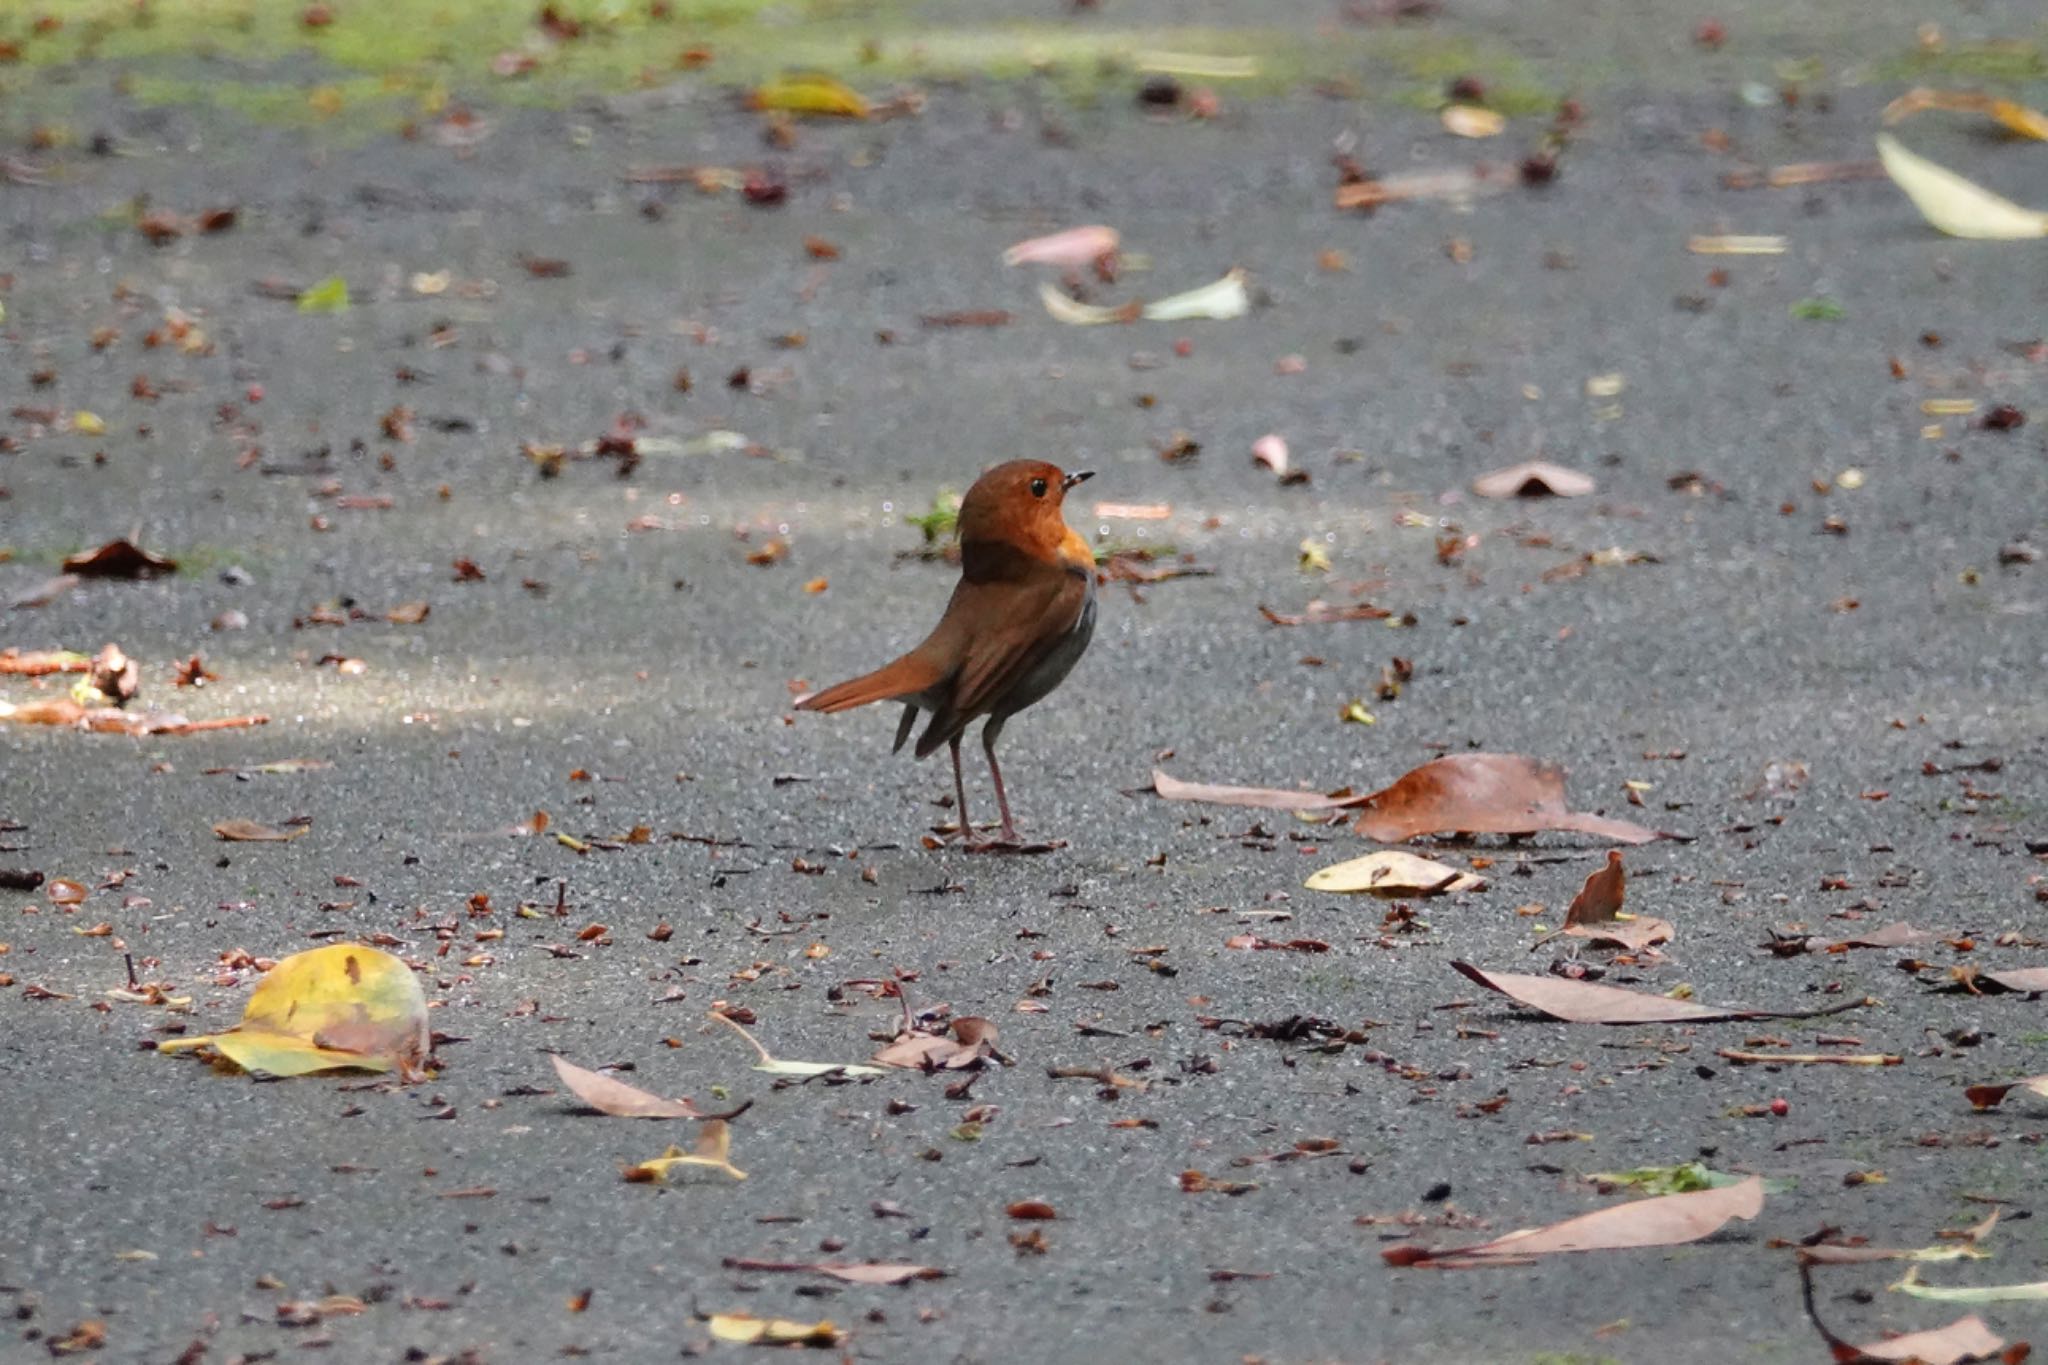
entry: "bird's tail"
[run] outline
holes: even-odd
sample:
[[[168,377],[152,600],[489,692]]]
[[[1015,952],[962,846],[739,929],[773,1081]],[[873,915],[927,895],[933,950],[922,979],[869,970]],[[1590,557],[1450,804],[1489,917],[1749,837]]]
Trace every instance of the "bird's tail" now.
[[[871,673],[829,687],[797,701],[797,709],[827,712],[837,712],[883,700],[913,700],[940,681],[943,675],[939,667],[911,653]]]

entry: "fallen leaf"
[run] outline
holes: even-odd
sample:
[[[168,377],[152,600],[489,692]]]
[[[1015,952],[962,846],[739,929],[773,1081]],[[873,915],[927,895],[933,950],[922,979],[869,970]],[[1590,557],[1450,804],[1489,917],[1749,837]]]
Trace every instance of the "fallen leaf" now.
[[[1969,239],[2014,240],[2048,236],[2048,213],[2026,209],[1905,148],[1888,133],[1877,137],[1878,152],[1888,174],[1930,223],[1945,234]]]
[[[1895,99],[1883,110],[1882,121],[1887,127],[1915,114],[1931,110],[1982,114],[2018,135],[2036,140],[2048,140],[2048,116],[2014,101],[1977,92],[1942,91],[1918,86]]]
[[[1992,1083],[1969,1086],[1964,1092],[1966,1097],[1973,1106],[1980,1111],[1994,1108],[2001,1104],[2010,1092],[2016,1089],[2025,1090],[2039,1097],[2048,1098],[2048,1073],[2003,1083]]]
[[[820,73],[801,73],[768,81],[752,90],[748,102],[750,107],[759,111],[772,111],[819,116],[864,119],[869,116],[870,106],[865,98],[840,81]]]
[[[710,1315],[706,1320],[712,1336],[719,1340],[741,1344],[798,1345],[817,1347],[838,1346],[847,1335],[828,1320],[810,1323],[781,1319],[769,1319],[742,1312]]]
[[[146,578],[175,572],[178,566],[175,561],[147,552],[125,538],[117,538],[91,550],[67,557],[60,565],[66,572],[84,577],[104,577],[129,579]]]
[[[266,842],[287,843],[305,835],[310,829],[305,825],[296,825],[285,828],[276,828],[245,819],[233,819],[216,823],[212,830],[221,840],[229,842]]]
[[[1871,1003],[1863,997],[1815,1011],[1783,1011],[1713,1007],[1664,996],[1564,978],[1484,971],[1460,960],[1449,964],[1469,979],[1537,1011],[1568,1023],[1637,1024],[1677,1022],[1715,1022],[1783,1018],[1804,1018],[1840,1012]]]
[[[1249,309],[1250,301],[1246,283],[1246,272],[1241,268],[1233,268],[1213,284],[1162,299],[1143,307],[1143,318],[1154,321],[1172,321],[1197,319],[1228,320],[1243,316]]]
[[[1725,1187],[1652,1197],[1596,1211],[1541,1228],[1519,1230],[1490,1241],[1462,1247],[1434,1250],[1405,1245],[1384,1249],[1381,1256],[1392,1265],[1456,1268],[1522,1263],[1537,1255],[1604,1250],[1621,1250],[1678,1245],[1697,1241],[1718,1231],[1732,1219],[1752,1219],[1761,1212],[1765,1198],[1762,1178],[1754,1176]]]
[[[296,294],[296,308],[303,313],[336,313],[349,311],[350,295],[346,279],[338,275],[329,277]]]
[[[1688,239],[1687,250],[1693,254],[1712,255],[1770,255],[1783,254],[1788,248],[1788,241],[1784,236],[1768,235],[1719,234],[1715,235],[1697,235]]]
[[[1909,946],[1934,940],[1938,935],[1899,921],[1868,932],[1855,934],[1820,945],[1819,951],[1835,952],[1855,948],[1891,949]]]
[[[949,1033],[936,1034],[913,1031],[906,1032],[875,1055],[871,1061],[882,1066],[919,1070],[960,1069],[977,1065],[994,1052],[997,1029],[988,1019],[975,1016],[961,1016],[952,1020]]]
[[[385,613],[385,620],[394,624],[414,625],[422,623],[428,618],[431,608],[427,601],[411,601],[392,608]]]
[[[747,1180],[746,1173],[733,1166],[729,1160],[730,1128],[723,1119],[708,1119],[703,1122],[691,1152],[686,1153],[679,1147],[671,1145],[662,1156],[624,1168],[624,1179],[632,1183],[657,1183],[665,1181],[676,1168],[687,1166],[719,1170],[737,1180]]]
[[[568,1062],[559,1055],[551,1055],[550,1059],[559,1078],[580,1101],[603,1113],[618,1117],[660,1119],[704,1119],[688,1100],[666,1099],[613,1078]]]
[[[1061,266],[1080,266],[1089,264],[1117,250],[1121,236],[1114,228],[1102,225],[1088,225],[1022,241],[1005,250],[1002,261],[1008,266],[1031,263]]]
[[[1552,830],[1577,832],[1624,843],[1645,843],[1665,836],[1631,822],[1566,810],[1564,800],[1563,768],[1512,754],[1473,753],[1444,756],[1410,771],[1388,787],[1351,802],[1364,808],[1353,824],[1358,832],[1381,843],[1401,843],[1420,835],[1441,832],[1515,834]]]
[[[1644,1194],[1662,1195],[1718,1188],[1739,1183],[1746,1178],[1714,1170],[1697,1161],[1668,1166],[1636,1168],[1628,1171],[1595,1173],[1586,1177],[1604,1192],[1610,1188],[1630,1188]]]
[[[1979,1316],[1971,1315],[1941,1328],[1906,1334],[1849,1348],[1856,1354],[1844,1356],[1838,1345],[1835,1359],[1843,1365],[1862,1365],[1866,1361],[1907,1362],[1911,1365],[1966,1365],[1970,1362],[1990,1361],[2004,1344],[2004,1340],[1991,1331]]]
[[[1595,491],[1596,483],[1590,476],[1549,462],[1531,461],[1500,469],[1481,476],[1473,481],[1472,490],[1480,496],[1494,499],[1543,496],[1576,497],[1588,495]]]
[[[1624,915],[1621,910],[1625,892],[1626,873],[1620,852],[1610,850],[1605,864],[1589,876],[1567,911],[1565,926],[1557,932],[1585,939],[1596,945],[1613,945],[1630,952],[1640,952],[1659,943],[1667,942],[1675,935],[1671,924],[1661,919]]]
[[[1390,897],[1425,896],[1485,889],[1484,879],[1454,867],[1399,850],[1384,850],[1315,871],[1303,884],[1307,889],[1333,893],[1366,892]]]
[[[8,600],[6,604],[8,610],[24,610],[44,607],[79,585],[82,580],[77,574],[59,574],[34,587],[24,590]]]
[[[166,1054],[207,1045],[245,1070],[291,1077],[330,1069],[398,1070],[410,1080],[423,1071],[430,1049],[426,1002],[417,978],[402,960],[380,950],[356,944],[334,944],[288,956],[266,973],[251,995],[239,1025],[221,1034],[162,1040],[156,1050]]]
[[[1976,1304],[2009,1301],[2048,1301],[2048,1281],[1978,1286],[1935,1286],[1922,1283],[1918,1278],[1918,1265],[1909,1265],[1903,1279],[1888,1286],[1889,1290],[1932,1301]]]
[[[819,1274],[848,1283],[871,1285],[898,1285],[920,1280],[945,1278],[949,1272],[935,1267],[912,1263],[782,1262],[740,1257],[724,1257],[721,1263],[725,1268],[756,1273],[794,1273]]]
[[[1334,809],[1357,799],[1349,795],[1329,796],[1296,790],[1271,789],[1188,782],[1177,779],[1156,768],[1153,773],[1153,789],[1162,799],[1258,808],[1306,811]]]
[[[1039,291],[1044,307],[1057,321],[1080,326],[1135,322],[1139,320],[1170,321],[1199,319],[1225,320],[1243,316],[1249,309],[1249,295],[1245,287],[1246,274],[1241,268],[1234,268],[1216,283],[1147,304],[1134,300],[1114,308],[1077,302],[1048,281],[1041,281]]]
[[[1996,971],[1979,971],[1972,980],[1979,986],[1987,982],[2004,991],[2029,994],[2048,992],[2048,966]]]
[[[1483,164],[1475,166],[1420,171],[1379,179],[1368,179],[1338,186],[1333,203],[1339,209],[1375,209],[1388,203],[1425,200],[1471,200],[1483,194],[1500,193],[1523,183],[1519,168],[1511,164]]]
[[[1459,137],[1478,139],[1496,136],[1505,130],[1506,120],[1499,112],[1479,106],[1452,103],[1440,111],[1440,120],[1445,130]]]
[[[1309,601],[1303,612],[1298,614],[1281,613],[1261,604],[1258,610],[1269,623],[1280,626],[1295,626],[1353,621],[1383,620],[1392,618],[1394,614],[1389,610],[1363,602],[1340,605],[1332,605],[1320,599]]]
[[[1283,485],[1296,485],[1309,483],[1310,478],[1308,470],[1291,468],[1289,447],[1285,439],[1277,434],[1270,433],[1256,439],[1250,448],[1253,462],[1270,470]]]
[[[725,1024],[737,1032],[754,1048],[760,1059],[754,1069],[772,1074],[805,1077],[839,1074],[850,1076],[878,1076],[887,1074],[883,1068],[870,1065],[820,1063],[779,1059],[775,1057],[739,1023],[722,1013],[712,1012],[710,1018]]]

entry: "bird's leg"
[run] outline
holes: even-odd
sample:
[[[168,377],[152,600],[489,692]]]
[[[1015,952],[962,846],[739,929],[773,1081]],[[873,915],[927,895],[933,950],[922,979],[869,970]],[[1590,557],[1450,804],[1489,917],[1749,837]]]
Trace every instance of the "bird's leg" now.
[[[949,743],[956,789],[956,811],[959,829],[964,846],[971,852],[983,846],[976,836],[968,817],[961,760],[961,746],[959,737],[955,736]]]
[[[999,805],[1001,820],[998,843],[1008,846],[1016,846],[1021,842],[1012,818],[1000,769],[995,750],[995,743],[1002,727],[1001,719],[992,719],[983,729],[983,744]]]

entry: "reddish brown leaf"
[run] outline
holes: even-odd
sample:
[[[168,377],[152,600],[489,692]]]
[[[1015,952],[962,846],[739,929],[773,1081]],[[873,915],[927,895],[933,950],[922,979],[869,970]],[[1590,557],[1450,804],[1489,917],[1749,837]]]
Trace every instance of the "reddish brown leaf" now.
[[[2022,1089],[2048,1099],[2048,1073],[2009,1082],[1974,1085],[1967,1088],[1964,1093],[1971,1104],[1980,1111],[1995,1108],[2015,1089]]]
[[[1646,917],[1618,918],[1625,894],[1626,874],[1620,851],[1609,851],[1605,865],[1590,875],[1567,911],[1566,924],[1560,932],[1585,939],[1596,945],[1614,945],[1631,952],[1640,952],[1652,945],[1668,941],[1674,934],[1668,921]]]
[[[1752,1219],[1760,1213],[1764,1202],[1763,1179],[1754,1176],[1735,1184],[1712,1189],[1648,1198],[1599,1210],[1541,1228],[1521,1230],[1487,1242],[1456,1248],[1435,1250],[1403,1245],[1383,1250],[1383,1258],[1393,1265],[1456,1268],[1519,1264],[1536,1255],[1589,1251],[1634,1249],[1690,1243],[1711,1235],[1733,1219]]]
[[[1390,611],[1364,602],[1334,606],[1319,599],[1310,602],[1301,614],[1280,613],[1262,604],[1258,609],[1269,623],[1279,626],[1297,626],[1349,621],[1367,621],[1388,619],[1394,614]]]
[[[237,842],[264,842],[287,843],[308,833],[308,825],[297,825],[282,829],[263,825],[246,819],[231,819],[213,825],[213,831],[222,841]]]
[[[117,538],[93,549],[63,560],[62,567],[66,572],[88,577],[145,578],[176,571],[176,562],[143,550],[125,538]]]
[[[1008,1216],[1013,1219],[1027,1221],[1044,1221],[1057,1219],[1058,1215],[1051,1204],[1041,1200],[1024,1200],[1011,1203],[1006,1210]]]
[[[1861,998],[1817,1011],[1779,1011],[1711,1007],[1689,1001],[1563,978],[1483,971],[1467,963],[1454,961],[1451,965],[1470,980],[1507,996],[1526,1006],[1568,1023],[1635,1024],[1675,1022],[1702,1022],[1813,1017],[1859,1007],[1868,1002]]]
[[[1662,835],[1627,821],[1566,810],[1562,768],[1513,754],[1474,753],[1441,757],[1410,771],[1388,787],[1356,801],[1365,808],[1353,823],[1357,832],[1382,843],[1400,843],[1421,835],[1441,832],[1523,834],[1552,829],[1583,833],[1624,843],[1647,843]]]
[[[613,1078],[568,1062],[557,1054],[550,1058],[561,1081],[583,1103],[608,1115],[631,1118],[700,1120],[706,1117],[687,1101],[666,1099]]]

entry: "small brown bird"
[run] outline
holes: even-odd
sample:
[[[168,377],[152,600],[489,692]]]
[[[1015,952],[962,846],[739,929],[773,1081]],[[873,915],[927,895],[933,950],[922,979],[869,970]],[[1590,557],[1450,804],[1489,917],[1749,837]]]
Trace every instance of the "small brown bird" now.
[[[1092,476],[1092,470],[1068,474],[1046,461],[1022,460],[999,465],[983,474],[966,494],[957,520],[963,573],[941,620],[923,643],[885,667],[798,700],[798,709],[836,712],[886,699],[906,703],[893,747],[901,749],[922,709],[932,714],[914,749],[920,759],[946,744],[952,756],[960,827],[967,851],[1012,849],[1020,846],[994,748],[1008,718],[1052,693],[1073,667],[1091,640],[1096,615],[1094,558],[1086,542],[1065,523],[1061,510],[1065,492]],[[960,756],[961,738],[970,724],[986,715],[982,736],[1001,813],[1001,830],[996,841],[978,840],[967,815]]]

